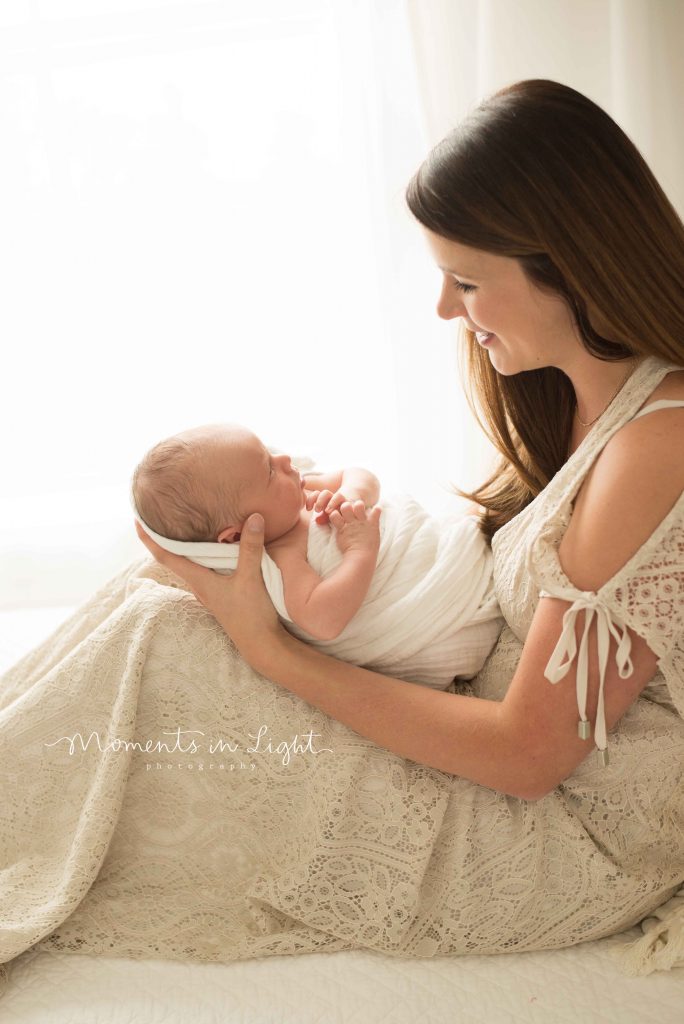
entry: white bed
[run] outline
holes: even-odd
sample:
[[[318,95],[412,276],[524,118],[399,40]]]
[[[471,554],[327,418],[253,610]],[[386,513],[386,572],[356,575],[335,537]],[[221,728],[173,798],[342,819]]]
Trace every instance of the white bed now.
[[[14,962],[6,992],[0,999],[0,1021],[4,1024],[204,1024],[402,1024],[448,1024],[509,1024],[513,1022],[600,1022],[604,1024],[684,1024],[684,967],[636,978],[624,976],[610,960],[610,948],[643,934],[638,926],[621,935],[554,952],[414,960],[402,960],[364,951],[265,958],[222,965],[151,960],[145,961],[28,951]],[[74,610],[65,606],[0,612],[0,673],[46,636]]]

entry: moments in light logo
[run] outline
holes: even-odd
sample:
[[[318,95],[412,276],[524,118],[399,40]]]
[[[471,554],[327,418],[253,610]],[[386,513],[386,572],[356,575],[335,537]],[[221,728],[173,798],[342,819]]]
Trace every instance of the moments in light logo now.
[[[247,738],[255,742],[242,744],[220,738],[204,742],[194,737],[205,737],[205,733],[200,730],[183,730],[179,727],[173,732],[163,732],[163,736],[175,737],[175,742],[164,740],[128,740],[117,738],[109,738],[103,743],[97,731],[91,731],[87,738],[79,731],[70,736],[64,736],[43,745],[52,748],[62,743],[70,756],[94,750],[104,753],[118,753],[132,751],[139,754],[184,755],[202,755],[202,751],[206,751],[209,757],[217,756],[222,761],[217,765],[186,760],[174,762],[147,762],[148,769],[178,767],[188,769],[204,770],[216,768],[233,770],[235,762],[223,762],[225,755],[241,754],[252,755],[280,756],[282,765],[288,766],[293,757],[311,753],[333,752],[331,748],[316,748],[313,740],[322,734],[314,734],[311,730],[288,740],[282,740],[276,743],[267,736],[269,729],[267,725],[261,725],[256,734],[248,733]],[[240,761],[241,767],[256,768],[256,760],[247,765]]]

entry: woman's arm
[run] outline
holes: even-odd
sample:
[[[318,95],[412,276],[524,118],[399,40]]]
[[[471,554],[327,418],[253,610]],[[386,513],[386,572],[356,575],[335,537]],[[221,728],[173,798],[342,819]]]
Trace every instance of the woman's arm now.
[[[136,524],[139,536],[156,557],[185,580],[202,604],[216,617],[248,663],[258,671],[377,744],[401,756],[522,799],[540,799],[571,774],[594,747],[577,736],[576,662],[559,685],[552,685],[543,674],[563,629],[563,618],[571,603],[553,598],[540,598],[513,681],[501,703],[432,690],[334,660],[293,639],[281,626],[265,588],[260,572],[264,522],[253,514],[242,536],[238,571],[228,579],[158,548]],[[568,578],[580,587],[598,589],[637,552],[681,495],[684,484],[684,432],[666,434],[653,413],[620,430],[599,455],[584,501],[584,515],[561,546],[561,563]],[[620,678],[615,663],[616,642],[611,637],[604,689],[606,726],[610,729],[639,695],[657,670],[657,659],[643,639],[629,629],[633,672],[627,680]],[[598,701],[598,663],[593,625],[590,632],[587,713],[594,717]],[[584,625],[577,622],[576,639],[579,646]],[[254,533],[249,524],[261,521]]]
[[[525,799],[536,799],[536,779],[530,778],[529,759],[524,745],[512,731],[499,702],[458,695],[385,676],[326,656],[284,632],[279,642],[268,646],[259,660],[258,671],[378,745],[400,756],[454,775],[458,775],[505,794]]]
[[[560,545],[559,558],[564,573],[577,590],[578,596],[594,595],[640,550],[681,496],[684,485],[684,432],[672,423],[677,413],[684,420],[682,410],[662,410],[630,423],[611,438],[599,456],[576,503],[572,518]],[[576,688],[579,663],[576,655],[564,677],[554,685],[543,675],[563,629],[563,617],[573,605],[568,601],[546,596],[538,603],[518,667],[504,700],[502,710],[529,747],[536,767],[540,797],[556,788],[594,751],[593,730],[591,739],[581,739],[576,728],[579,718]],[[645,640],[632,629],[627,629],[633,673],[621,679],[616,662],[617,641],[611,635],[604,684],[604,705],[606,732],[613,728],[657,672],[658,659]],[[596,617],[587,636],[589,653],[586,716],[593,725],[597,717],[600,681]],[[574,633],[577,652],[581,646],[586,614],[583,609],[577,616]]]

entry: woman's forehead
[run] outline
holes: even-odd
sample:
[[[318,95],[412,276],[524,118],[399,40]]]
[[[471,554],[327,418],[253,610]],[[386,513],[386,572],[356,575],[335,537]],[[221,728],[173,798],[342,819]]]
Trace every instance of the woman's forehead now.
[[[496,274],[514,262],[513,258],[475,248],[443,237],[423,227],[429,249],[438,267],[445,272],[478,283]]]

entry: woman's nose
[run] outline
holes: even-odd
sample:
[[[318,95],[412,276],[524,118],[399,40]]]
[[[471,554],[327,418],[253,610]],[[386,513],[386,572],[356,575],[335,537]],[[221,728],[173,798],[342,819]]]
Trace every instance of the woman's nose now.
[[[462,300],[456,292],[452,282],[445,281],[437,304],[436,310],[439,317],[446,320],[450,320],[457,317],[465,315],[467,311]]]

